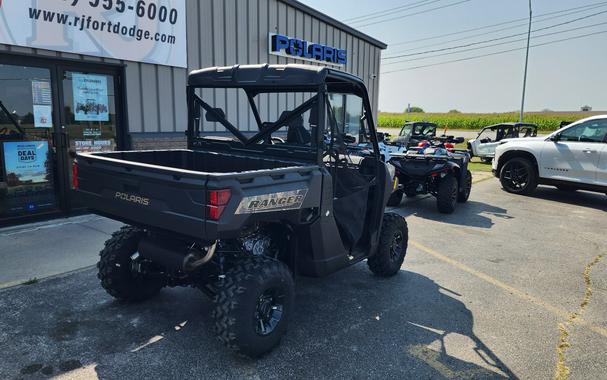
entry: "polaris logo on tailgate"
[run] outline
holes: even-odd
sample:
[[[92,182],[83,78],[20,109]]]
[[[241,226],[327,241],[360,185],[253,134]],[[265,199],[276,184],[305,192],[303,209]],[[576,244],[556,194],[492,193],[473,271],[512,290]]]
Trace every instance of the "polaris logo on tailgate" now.
[[[243,198],[236,211],[236,214],[244,214],[264,212],[300,209],[306,196],[308,189],[301,189],[292,191],[273,193],[247,197]]]
[[[135,195],[125,193],[121,192],[116,192],[114,196],[115,199],[119,199],[125,201],[138,204],[145,206],[149,206],[150,204],[150,199],[148,198],[143,197]]]

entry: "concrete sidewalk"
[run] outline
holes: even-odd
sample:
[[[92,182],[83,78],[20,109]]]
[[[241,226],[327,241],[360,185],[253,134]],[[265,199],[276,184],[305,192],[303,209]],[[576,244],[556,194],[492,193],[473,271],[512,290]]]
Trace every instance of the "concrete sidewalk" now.
[[[80,216],[0,229],[0,289],[16,285],[35,278],[39,279],[64,273],[94,265],[97,261],[98,254],[110,234],[120,228],[121,223],[95,215]]]

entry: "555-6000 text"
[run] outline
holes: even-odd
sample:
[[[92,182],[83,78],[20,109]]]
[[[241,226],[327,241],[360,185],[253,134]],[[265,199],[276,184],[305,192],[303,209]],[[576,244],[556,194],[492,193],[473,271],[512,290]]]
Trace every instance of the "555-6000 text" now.
[[[138,17],[146,17],[152,20],[158,20],[161,22],[168,22],[174,25],[176,24],[178,17],[178,10],[173,8],[170,9],[165,6],[159,6],[155,3],[142,0],[137,1],[134,5],[132,4],[127,5],[127,0],[83,0],[82,3],[86,2],[90,6],[95,8],[100,6],[109,11],[113,9],[117,12],[123,13],[128,10],[130,11],[134,11]],[[63,0],[66,1],[71,1],[71,6],[76,6],[81,0]]]

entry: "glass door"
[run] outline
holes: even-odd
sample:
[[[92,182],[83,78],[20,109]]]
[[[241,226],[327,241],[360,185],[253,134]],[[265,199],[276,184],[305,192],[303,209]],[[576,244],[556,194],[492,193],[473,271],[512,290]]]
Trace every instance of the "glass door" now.
[[[0,223],[18,217],[55,211],[59,208],[58,198],[56,149],[53,139],[54,126],[53,117],[53,91],[50,68],[0,63]]]
[[[61,132],[65,146],[63,148],[66,164],[71,168],[76,153],[113,151],[118,149],[121,145],[119,130],[120,111],[118,106],[117,93],[117,73],[98,71],[86,71],[68,68],[61,68],[59,73],[61,92],[60,100],[62,125]],[[70,196],[70,209],[82,207]],[[72,171],[68,170],[68,187],[72,184]]]

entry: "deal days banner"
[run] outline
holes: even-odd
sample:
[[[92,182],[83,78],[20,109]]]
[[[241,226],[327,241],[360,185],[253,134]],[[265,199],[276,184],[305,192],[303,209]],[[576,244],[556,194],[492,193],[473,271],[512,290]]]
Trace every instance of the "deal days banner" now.
[[[126,60],[187,68],[186,18],[186,0],[0,0],[0,43],[28,47]]]

